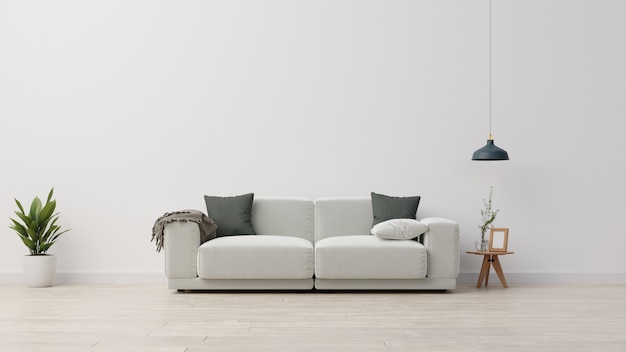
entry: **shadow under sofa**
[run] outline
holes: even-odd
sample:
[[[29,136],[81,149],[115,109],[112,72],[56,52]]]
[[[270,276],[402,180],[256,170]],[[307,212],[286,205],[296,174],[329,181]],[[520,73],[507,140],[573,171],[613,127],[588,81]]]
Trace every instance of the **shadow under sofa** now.
[[[200,230],[197,224],[190,222],[170,222],[164,228],[165,271],[169,288],[180,290],[409,290],[455,290],[459,269],[459,228],[457,223],[449,219],[432,217],[419,220],[429,228],[416,240],[396,240],[382,239],[370,234],[373,219],[372,200],[368,197],[342,197],[322,198],[315,201],[303,198],[283,197],[256,197],[252,202],[251,219],[256,234],[219,237],[200,244]]]

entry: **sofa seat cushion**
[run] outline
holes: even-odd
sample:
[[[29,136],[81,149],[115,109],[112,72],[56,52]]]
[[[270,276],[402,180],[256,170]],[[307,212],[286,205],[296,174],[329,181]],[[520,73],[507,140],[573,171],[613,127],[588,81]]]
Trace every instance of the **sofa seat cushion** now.
[[[238,235],[240,236],[222,237],[216,238],[201,245],[198,250],[198,276],[203,279],[304,279],[313,277],[314,269],[314,257],[313,246],[311,242],[301,238],[289,236],[259,235]]]
[[[315,273],[317,278],[332,279],[421,279],[426,277],[427,261],[427,253],[425,247],[419,242],[410,240],[402,241],[382,239],[371,235],[353,235],[324,238],[315,244]]]

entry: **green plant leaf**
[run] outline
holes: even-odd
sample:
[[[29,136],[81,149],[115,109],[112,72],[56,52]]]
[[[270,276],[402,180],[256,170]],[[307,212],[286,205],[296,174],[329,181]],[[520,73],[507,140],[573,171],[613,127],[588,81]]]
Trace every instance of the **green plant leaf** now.
[[[54,190],[54,187],[52,187],[47,198],[47,199],[46,203],[50,203],[50,201],[52,198]]]
[[[41,254],[42,253],[46,253],[49,248],[55,243],[53,242],[49,242],[47,243],[42,245],[40,249]]]
[[[37,242],[38,242],[40,237],[39,233],[35,230],[28,228],[27,227],[26,231],[31,240],[36,243]]]
[[[45,228],[46,225],[49,219],[53,214],[56,206],[56,201],[51,201],[53,202],[48,202],[41,210],[40,217],[39,215],[39,220],[41,227]]]
[[[14,223],[8,227],[12,228],[11,229],[15,230],[18,234],[19,235],[23,237],[28,237],[27,233],[26,232],[26,228],[21,224],[15,220],[11,218],[9,219]]]
[[[56,242],[56,241],[58,238],[59,237],[63,234],[69,231],[69,229],[67,229],[58,233],[54,234],[53,235],[50,239],[49,241]]]
[[[15,214],[24,222],[25,226],[27,226],[28,227],[31,221],[31,219],[22,212],[15,211]]]
[[[22,213],[24,213],[24,210],[21,204],[18,200],[14,198],[15,201],[17,205],[21,212]]]
[[[58,214],[54,214],[52,218],[52,220],[49,225],[50,227],[54,227],[56,225],[56,221],[57,221],[59,217],[58,218]]]
[[[39,226],[38,222],[37,224],[34,220],[31,220],[27,225],[27,229],[29,229],[33,231],[38,231]]]
[[[21,239],[26,246],[30,249],[31,253],[35,252],[36,250],[36,246],[33,241],[32,242],[29,238],[20,236]]]
[[[32,202],[30,208],[29,217],[34,220],[34,222],[38,224],[39,222],[39,217],[41,212],[42,204],[39,198],[35,197]]]

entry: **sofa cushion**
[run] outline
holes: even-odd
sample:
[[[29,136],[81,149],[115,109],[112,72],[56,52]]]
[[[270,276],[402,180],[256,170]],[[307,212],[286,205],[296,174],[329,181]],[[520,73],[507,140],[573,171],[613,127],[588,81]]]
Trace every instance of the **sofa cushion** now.
[[[251,220],[251,212],[254,195],[252,192],[244,195],[230,197],[204,196],[207,209],[207,213],[210,218],[214,220],[217,225],[217,237],[237,235],[254,235],[255,233]]]
[[[328,237],[316,243],[315,250],[315,274],[317,278],[332,279],[420,279],[426,277],[427,261],[427,255],[425,247],[417,241],[391,241],[368,235]]]
[[[387,220],[401,218],[416,219],[416,214],[420,200],[420,196],[400,197],[388,196],[371,192],[373,216],[373,225],[374,225]]]
[[[286,197],[255,197],[252,208],[252,221],[256,235],[275,235],[299,237],[314,243],[314,204],[312,200],[304,198]]]
[[[243,235],[216,238],[201,245],[198,250],[198,276],[203,279],[309,279],[313,277],[314,269],[314,255],[312,243],[302,238],[287,236],[259,235],[250,236]]]
[[[337,236],[356,235],[369,235],[372,227],[372,205],[371,196],[365,197],[342,197],[322,198],[315,200],[315,232],[316,242],[325,238]]]
[[[380,238],[394,240],[408,240],[416,238],[428,230],[428,226],[414,219],[393,219],[381,222],[372,227],[371,234]]]

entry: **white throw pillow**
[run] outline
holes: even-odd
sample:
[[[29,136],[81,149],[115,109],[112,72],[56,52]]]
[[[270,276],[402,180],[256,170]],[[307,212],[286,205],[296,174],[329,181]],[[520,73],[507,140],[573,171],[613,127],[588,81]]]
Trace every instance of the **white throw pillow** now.
[[[415,238],[424,233],[428,230],[428,226],[414,219],[391,219],[377,224],[372,227],[371,234],[380,238],[386,239],[403,240],[407,240]]]

